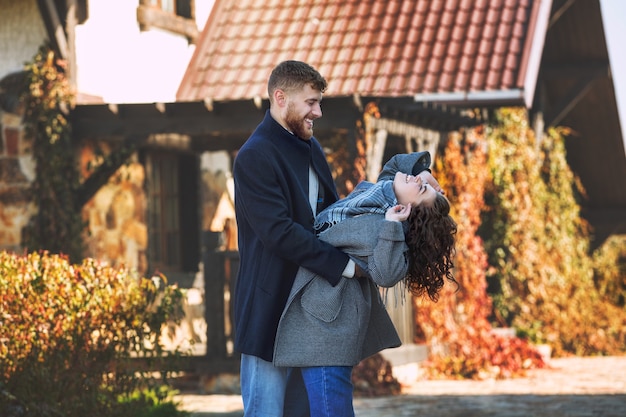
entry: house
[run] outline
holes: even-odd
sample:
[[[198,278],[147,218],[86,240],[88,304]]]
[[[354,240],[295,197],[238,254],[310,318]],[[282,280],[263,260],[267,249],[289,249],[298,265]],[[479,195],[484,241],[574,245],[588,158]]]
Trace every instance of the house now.
[[[290,0],[276,4],[255,0],[217,1],[177,95],[177,101],[266,99],[265,79],[274,64],[282,59],[293,58],[309,62],[331,81],[324,99],[325,115],[322,120],[330,126],[350,125],[343,113],[330,106],[342,100],[341,109],[353,98],[353,107],[365,108],[369,102],[375,102],[381,110],[381,121],[403,112],[403,122],[438,131],[469,123],[458,116],[469,108],[491,109],[502,106],[523,106],[530,110],[538,130],[548,126],[565,125],[575,132],[567,141],[568,161],[587,189],[588,199],[583,204],[584,214],[595,230],[596,244],[611,234],[626,232],[626,161],[604,33],[599,1],[578,0],[476,1],[346,1],[320,0],[306,4]],[[430,109],[444,120],[428,120]]]
[[[20,40],[14,52],[28,50],[28,56],[13,57],[13,63],[30,58],[43,38],[52,40],[59,54],[72,62],[80,100],[70,115],[76,142],[84,144],[86,159],[91,142],[107,143],[113,153],[122,142],[139,147],[125,171],[127,180],[111,181],[85,206],[94,237],[89,243],[91,255],[132,265],[144,271],[162,270],[182,285],[192,286],[200,263],[206,274],[223,273],[224,266],[206,268],[208,261],[217,262],[213,248],[220,247],[230,256],[236,249],[233,237],[230,168],[234,155],[262,117],[267,106],[266,80],[272,67],[283,59],[299,59],[314,65],[330,82],[323,101],[324,117],[316,123],[316,136],[330,149],[344,148],[343,160],[352,161],[356,170],[340,178],[340,189],[356,177],[374,178],[382,162],[393,153],[427,149],[434,154],[448,132],[486,122],[491,110],[504,106],[523,106],[528,109],[536,129],[565,124],[575,133],[566,141],[569,162],[587,190],[582,212],[593,228],[596,246],[611,234],[626,234],[626,160],[599,0],[329,0],[268,2],[260,0],[215,0],[202,29],[197,13],[201,0],[174,1],[176,12],[159,9],[161,2],[142,0],[130,6],[120,0],[22,1],[0,0],[0,8],[16,18],[26,9],[30,20],[6,26],[0,16],[0,36]],[[20,148],[20,119],[11,106],[10,88],[2,87],[2,183],[13,185],[0,189],[1,219],[0,248],[20,248],[19,229],[32,212],[19,190],[27,186],[33,172]],[[227,355],[224,319],[224,283],[210,278],[205,281],[208,319],[217,316],[210,339],[217,341],[208,353]],[[80,37],[98,33],[106,38],[124,27],[142,40],[134,43],[128,38],[112,47],[106,42],[90,43]],[[412,340],[411,312],[400,309],[393,316],[405,342]],[[95,23],[108,7],[117,10],[114,27],[109,20]],[[81,69],[110,67],[110,72],[92,79]],[[186,64],[161,74],[173,55]],[[144,85],[160,87],[141,96],[125,97]],[[9,74],[5,85],[12,79],[6,63],[0,62],[0,74]],[[28,26],[34,33],[23,34],[18,28]],[[128,58],[129,66],[112,65]],[[166,50],[166,38],[177,45]],[[151,38],[159,48],[146,47]],[[163,81],[177,80],[177,88]],[[8,179],[7,172],[20,174]]]
[[[76,92],[78,106],[88,103],[137,103],[174,101],[176,92],[212,5],[212,0],[186,0],[174,2],[110,0],[41,1],[27,0],[18,2],[2,0],[0,4],[0,35],[4,49],[0,54],[0,94],[2,98],[3,172],[4,198],[0,198],[2,215],[1,219],[0,248],[14,250],[21,249],[21,231],[33,211],[24,192],[35,173],[28,152],[28,140],[25,136],[17,103],[18,89],[22,87],[24,63],[32,60],[41,45],[48,41],[57,56],[67,61],[69,79]],[[88,255],[117,264],[124,264],[144,272],[158,270],[168,273],[169,261],[159,257],[175,257],[178,263],[188,265],[183,281],[192,281],[198,268],[199,238],[198,215],[195,209],[184,215],[190,222],[186,226],[197,239],[183,253],[168,251],[166,239],[180,230],[164,229],[164,215],[147,218],[146,213],[148,204],[153,213],[157,205],[168,206],[164,201],[156,201],[171,190],[144,188],[147,173],[159,178],[160,171],[170,169],[169,153],[162,150],[135,155],[124,169],[128,179],[108,182],[85,207],[85,215],[89,220]],[[93,158],[94,143],[86,140],[80,155],[83,171]],[[183,198],[195,199],[183,207],[192,207],[197,205],[195,188],[200,185],[197,181],[187,184],[194,192],[182,192]],[[180,160],[194,160],[194,164],[182,163],[182,169],[196,170],[196,154],[185,154]],[[115,149],[115,137],[107,137],[108,149]],[[148,245],[148,240],[161,239],[161,245]],[[197,254],[186,260],[185,253]]]

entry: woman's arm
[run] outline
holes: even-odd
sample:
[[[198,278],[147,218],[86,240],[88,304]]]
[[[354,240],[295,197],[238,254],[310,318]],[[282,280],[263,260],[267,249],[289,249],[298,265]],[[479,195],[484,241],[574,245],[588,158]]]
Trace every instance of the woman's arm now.
[[[384,166],[376,181],[387,179],[393,179],[397,171],[409,174],[416,175],[423,171],[428,170],[431,163],[430,153],[426,151],[416,152],[405,154],[398,154],[393,156]]]
[[[385,220],[385,216],[377,214],[365,214],[341,221],[320,234],[320,240],[323,240],[340,249],[352,257],[362,268],[367,270],[374,283],[383,287],[391,287],[404,278],[408,270],[408,260],[404,254],[408,249],[405,239],[402,222]]]
[[[411,206],[397,205],[389,209],[385,216],[385,220],[378,220],[382,223],[379,232],[377,240],[372,253],[368,258],[368,263],[367,267],[373,281],[378,285],[384,287],[389,287],[393,286],[403,279],[407,273],[409,264],[405,254],[408,250],[405,239],[401,221],[406,220],[410,212]]]

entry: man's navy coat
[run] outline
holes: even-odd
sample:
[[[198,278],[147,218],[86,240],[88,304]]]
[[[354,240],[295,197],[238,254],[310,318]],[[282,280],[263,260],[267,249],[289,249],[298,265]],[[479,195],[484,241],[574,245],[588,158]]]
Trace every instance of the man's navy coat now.
[[[325,195],[323,209],[337,200],[335,185],[322,148],[315,138],[305,141],[291,134],[273,119],[268,110],[264,119],[239,151],[234,164],[235,198],[240,264],[234,296],[235,334],[235,350],[241,353],[257,356],[267,361],[272,361],[276,330],[298,268],[302,266],[325,278],[333,285],[337,284],[348,261],[348,256],[331,245],[320,240],[313,233],[314,215],[309,204],[309,165],[313,166]]]

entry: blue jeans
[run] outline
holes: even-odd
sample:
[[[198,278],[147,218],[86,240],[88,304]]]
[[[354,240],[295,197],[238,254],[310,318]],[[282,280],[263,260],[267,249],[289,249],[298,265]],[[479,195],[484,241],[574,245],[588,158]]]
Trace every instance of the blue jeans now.
[[[271,363],[251,355],[242,354],[240,374],[241,382],[241,390],[244,407],[244,417],[309,417],[307,394],[299,370],[281,367],[276,367]]]
[[[244,417],[354,417],[353,400],[353,386],[351,380],[352,367],[320,367],[292,368],[276,367],[271,363],[254,356],[241,354],[241,389],[244,406]]]
[[[354,417],[353,400],[353,386],[351,380],[352,367],[344,366],[329,366],[325,367],[314,367],[300,368],[302,376],[308,395],[311,417]]]

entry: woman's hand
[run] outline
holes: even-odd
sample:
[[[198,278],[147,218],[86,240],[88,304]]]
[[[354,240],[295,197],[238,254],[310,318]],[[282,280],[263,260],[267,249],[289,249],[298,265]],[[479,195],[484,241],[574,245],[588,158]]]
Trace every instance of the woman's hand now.
[[[385,215],[385,219],[389,221],[397,221],[399,222],[408,219],[409,215],[411,211],[411,203],[406,206],[399,204],[389,208]]]

